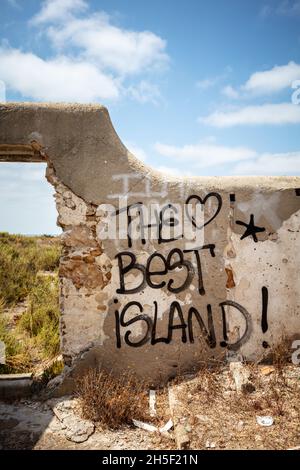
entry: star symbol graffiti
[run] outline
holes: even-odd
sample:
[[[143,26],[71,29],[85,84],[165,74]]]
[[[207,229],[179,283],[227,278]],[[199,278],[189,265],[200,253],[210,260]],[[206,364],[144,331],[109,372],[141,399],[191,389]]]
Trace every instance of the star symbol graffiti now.
[[[238,220],[237,222],[236,220],[236,224],[241,225],[246,227],[246,230],[240,239],[242,240],[247,237],[251,235],[255,243],[256,242],[258,241],[256,234],[257,233],[264,232],[266,228],[262,227],[255,226],[254,221],[254,216],[252,213],[250,216],[250,220],[248,224],[244,222]]]

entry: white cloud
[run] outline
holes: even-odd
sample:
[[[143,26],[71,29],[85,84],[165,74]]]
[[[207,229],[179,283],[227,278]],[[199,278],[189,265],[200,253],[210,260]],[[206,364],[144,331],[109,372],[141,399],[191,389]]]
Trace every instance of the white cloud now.
[[[285,65],[279,66],[275,66],[271,69],[266,71],[253,73],[247,81],[242,88],[247,92],[255,94],[271,94],[282,90],[286,88],[291,87],[293,81],[300,78],[300,65],[292,61]]]
[[[129,86],[127,90],[127,94],[134,99],[139,102],[143,104],[149,102],[157,106],[162,101],[162,97],[159,89],[156,85],[146,81],[142,80],[138,85],[134,86]]]
[[[140,147],[133,142],[129,141],[124,141],[124,144],[131,153],[136,157],[143,162],[144,162],[147,160],[147,156],[145,151]]]
[[[236,165],[233,170],[233,174],[242,175],[244,174],[249,175],[289,175],[300,174],[300,152],[291,152],[289,153],[282,153],[274,154],[266,153],[261,155],[257,159],[245,162],[241,162]]]
[[[153,167],[153,168],[162,173],[168,175],[175,177],[189,176],[193,176],[192,172],[172,167],[164,166],[157,166]]]
[[[22,96],[44,101],[63,101],[90,102],[105,99],[116,99],[119,95],[119,91],[117,83],[111,76],[103,74],[95,65],[84,61],[73,61],[67,57],[63,56],[48,60],[44,60],[37,56],[31,53],[24,53],[17,49],[5,48],[0,48],[0,75],[7,86],[15,91],[19,92]]]
[[[280,15],[291,16],[296,16],[300,15],[300,2],[299,0],[295,1],[283,0],[279,5],[276,10],[276,13]]]
[[[36,25],[53,21],[58,21],[63,22],[67,19],[72,17],[72,14],[84,11],[88,9],[88,4],[83,0],[45,0],[42,5],[41,10],[31,19],[31,23]]]
[[[268,4],[266,4],[262,6],[259,12],[259,16],[263,17],[264,18],[270,16],[273,12],[273,8]]]
[[[2,185],[7,181],[13,183],[18,183],[24,181],[45,181],[46,164],[42,163],[28,163],[24,164],[12,163],[1,163],[0,172],[0,180]]]
[[[148,31],[138,32],[122,29],[111,24],[110,19],[107,14],[96,14],[84,19],[74,19],[63,25],[53,26],[48,29],[48,36],[56,47],[62,48],[72,46],[78,47],[87,58],[97,61],[100,66],[108,68],[122,74],[130,74],[139,73],[146,69],[153,67],[158,68],[166,63],[168,59],[166,52],[165,54],[166,43],[163,39],[153,33]]]
[[[16,8],[14,9],[19,9],[21,8],[18,2],[16,1],[18,0],[7,0],[11,7]]]
[[[82,18],[70,15],[70,10],[66,10],[61,13],[60,8],[56,6],[51,13],[41,11],[33,20],[35,24],[41,23],[40,14],[44,23],[49,23],[45,31],[55,48],[62,51],[71,47],[78,49],[81,55],[96,62],[99,67],[106,68],[123,75],[140,73],[151,68],[151,70],[165,67],[168,62],[168,57],[165,51],[167,42],[151,31],[133,31],[113,25],[110,15],[103,12],[89,14]],[[60,0],[48,0],[47,4],[50,8],[53,4],[60,3]],[[72,0],[64,0],[65,7],[70,6],[69,1],[73,4]],[[78,0],[80,5],[85,2]]]
[[[5,103],[6,101],[6,86],[3,80],[0,80],[0,103]]]
[[[252,158],[256,157],[257,153],[251,149],[244,147],[228,147],[214,144],[204,143],[189,145],[185,145],[180,147],[157,142],[154,147],[159,154],[167,157],[172,158],[178,162],[189,163],[193,164],[193,168],[205,168],[222,164],[229,163]]]
[[[214,86],[218,83],[224,80],[229,76],[232,71],[232,69],[230,66],[226,66],[226,67],[223,73],[214,77],[210,77],[206,78],[196,81],[196,87],[202,90],[205,90]]]
[[[60,233],[61,229],[56,226],[57,213],[53,196],[53,187],[46,182],[45,175],[46,165],[42,163],[29,164],[13,163],[1,163],[0,168],[0,200],[1,198],[0,210],[1,230],[13,233]]]
[[[278,4],[277,5],[271,4],[267,4],[263,5],[259,13],[261,17],[269,17],[272,15],[287,16],[292,17],[296,17],[300,15],[300,2],[299,0],[293,1],[287,0],[283,0]]]
[[[223,94],[227,97],[231,99],[238,99],[240,96],[239,92],[232,87],[231,85],[226,85],[222,90],[222,94]]]
[[[292,84],[295,80],[300,79],[300,64],[291,61],[287,64],[283,65],[276,65],[272,68],[268,70],[254,72],[243,85],[237,88],[233,88],[231,85],[227,85],[221,92],[230,99],[246,98],[267,95],[271,95],[292,87]]]
[[[277,104],[266,104],[254,106],[248,106],[231,111],[226,112],[220,111],[216,111],[205,117],[200,117],[199,122],[205,123],[205,124],[220,128],[229,127],[240,125],[276,125],[295,124],[300,123],[300,106],[296,106],[291,103],[281,103]]]
[[[169,59],[166,51],[166,42],[152,31],[133,31],[113,25],[111,17],[104,12],[90,13],[88,3],[83,0],[47,0],[42,3],[40,11],[29,21],[30,26],[36,26],[41,34],[39,38],[47,38],[53,48],[53,55],[46,59],[33,53],[10,47],[7,43],[0,45],[0,75],[8,90],[20,93],[24,97],[34,100],[92,102],[128,96],[142,103],[159,104],[162,99],[158,86],[154,82],[153,71],[161,68],[167,64]],[[137,85],[130,83],[131,75],[142,75]],[[150,82],[147,78],[150,73],[152,77]]]
[[[217,77],[215,78],[209,78],[201,80],[198,80],[196,83],[196,87],[204,90],[212,87],[217,83],[218,79]]]
[[[217,168],[221,165],[226,164],[227,168],[226,174],[243,175],[287,175],[300,174],[300,151],[283,153],[259,153],[250,148],[230,147],[225,147],[218,145],[196,144],[198,145],[187,145],[180,147],[158,143],[154,146],[158,153],[166,157],[172,158],[174,162],[181,164],[183,163],[190,168],[187,174],[182,169],[165,166],[158,167],[159,170],[177,176],[185,174],[190,175],[196,175],[205,168],[213,167]]]

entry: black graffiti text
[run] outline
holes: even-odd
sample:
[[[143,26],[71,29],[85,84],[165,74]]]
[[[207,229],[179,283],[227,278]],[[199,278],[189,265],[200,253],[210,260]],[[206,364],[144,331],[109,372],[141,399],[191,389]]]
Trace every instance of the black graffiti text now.
[[[159,343],[171,344],[175,331],[180,331],[181,343],[194,343],[196,338],[202,338],[209,348],[214,349],[217,344],[212,308],[209,303],[206,307],[206,320],[203,319],[203,313],[193,306],[189,307],[187,314],[185,316],[182,307],[178,301],[173,301],[169,307],[167,330],[165,336],[157,336],[158,310],[158,304],[155,300],[153,303],[153,316],[144,313],[142,305],[136,301],[131,301],[124,306],[121,311],[115,309],[115,320],[116,342],[117,348],[122,348],[122,342],[121,328],[125,328],[124,342],[128,346],[136,348],[149,344],[153,346]],[[223,335],[220,345],[234,351],[241,347],[248,339],[252,330],[252,323],[251,316],[244,307],[233,301],[227,300],[219,304],[221,314],[223,329],[222,331]],[[245,321],[245,329],[243,335],[234,343],[228,343],[226,313],[225,306],[236,309]],[[144,326],[143,330],[142,337],[136,340],[132,330],[127,328],[137,323]],[[129,319],[126,319],[126,313],[129,313]]]
[[[205,291],[202,271],[201,258],[201,252],[207,250],[209,251],[211,257],[215,257],[215,244],[209,244],[201,247],[187,250],[180,250],[178,247],[173,249],[165,256],[158,252],[155,252],[149,256],[145,265],[138,263],[135,253],[127,251],[121,252],[116,255],[118,262],[120,287],[115,291],[119,294],[134,294],[139,292],[144,289],[147,285],[154,289],[160,289],[166,287],[169,292],[177,294],[188,288],[197,274],[198,281],[198,290],[200,295],[205,295]],[[185,276],[181,284],[176,286],[173,278],[167,282],[163,279],[159,282],[154,282],[154,277],[161,276],[162,278],[178,268],[185,270]],[[139,285],[130,288],[126,286],[126,275],[133,272],[139,272]],[[152,266],[155,260],[160,262],[161,266],[160,270],[153,270]],[[196,269],[191,261],[187,258],[188,254],[193,255],[196,262]]]

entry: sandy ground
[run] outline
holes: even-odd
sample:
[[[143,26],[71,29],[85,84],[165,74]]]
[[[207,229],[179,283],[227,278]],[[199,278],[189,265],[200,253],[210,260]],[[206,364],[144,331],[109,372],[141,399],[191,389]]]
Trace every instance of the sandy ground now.
[[[180,425],[187,434],[189,449],[286,449],[300,447],[300,367],[292,366],[278,367],[268,366],[244,366],[240,368],[232,363],[232,369],[222,368],[217,373],[210,373],[205,369],[194,378],[182,382],[171,388],[172,399],[175,400],[175,422]],[[272,425],[263,426],[261,422]]]
[[[171,417],[175,426],[165,436],[156,431],[152,433],[132,426],[126,426],[117,430],[103,429],[93,423],[82,421],[78,412],[73,406],[76,400],[65,397],[61,399],[44,401],[22,400],[12,403],[0,402],[0,449],[75,449],[124,450],[177,449],[181,447],[189,449],[285,449],[300,447],[300,367],[288,365],[283,368],[278,368],[271,366],[250,366],[232,367],[228,365],[212,372],[205,369],[195,375],[179,379],[157,394],[157,421],[161,424]],[[263,426],[258,422],[261,417],[269,417],[266,421],[271,426]],[[55,411],[57,402],[61,408],[60,414]],[[82,442],[77,442],[76,432]],[[86,428],[90,431],[85,436]]]
[[[77,443],[66,438],[65,432],[59,420],[54,414],[49,404],[25,400],[12,403],[8,403],[0,402],[0,449],[24,449],[47,450],[73,449],[84,450],[147,450],[161,448],[167,449],[171,447],[174,441],[140,429],[135,427],[123,426],[125,427],[117,430],[104,430],[97,426],[94,432],[85,442]]]

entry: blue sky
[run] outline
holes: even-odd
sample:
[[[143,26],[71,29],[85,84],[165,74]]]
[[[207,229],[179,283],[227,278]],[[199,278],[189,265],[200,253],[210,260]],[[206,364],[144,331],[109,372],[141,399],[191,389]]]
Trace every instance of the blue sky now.
[[[107,106],[116,130],[127,147],[151,166],[174,174],[213,175],[300,175],[300,0],[238,0],[138,0],[0,0],[0,79],[5,84],[7,101],[61,101],[98,102]],[[0,164],[0,230],[28,233],[53,233],[58,231],[55,225],[56,216],[51,189],[42,178],[44,169],[40,166]]]

